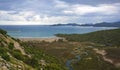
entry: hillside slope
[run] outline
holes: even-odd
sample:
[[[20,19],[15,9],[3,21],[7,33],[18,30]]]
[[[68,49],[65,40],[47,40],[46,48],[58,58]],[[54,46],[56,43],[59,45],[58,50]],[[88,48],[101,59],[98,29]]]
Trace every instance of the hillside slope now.
[[[56,36],[63,37],[67,39],[69,41],[83,42],[91,42],[103,44],[109,46],[120,46],[120,29],[112,29],[110,30],[105,30],[93,32],[84,34],[56,34]]]
[[[16,39],[11,38],[13,37],[8,36],[6,31],[0,29],[0,70],[19,70],[17,69],[24,70],[34,70],[34,68],[33,68],[27,64],[16,58],[20,58],[21,56],[25,56],[26,54],[22,46],[16,41],[14,40]]]
[[[29,46],[23,42],[18,39],[15,39],[11,37],[8,34],[7,36],[7,32],[1,29],[0,30],[0,70],[44,70],[42,69],[47,70],[67,70],[65,66],[63,66],[57,58],[51,55],[45,53],[43,50],[34,48],[36,46]]]

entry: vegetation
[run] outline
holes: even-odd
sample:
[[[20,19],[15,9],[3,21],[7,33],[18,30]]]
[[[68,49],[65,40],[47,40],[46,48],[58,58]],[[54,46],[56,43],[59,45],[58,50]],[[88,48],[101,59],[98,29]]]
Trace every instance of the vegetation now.
[[[19,60],[23,60],[24,57],[22,53],[18,50],[15,50],[11,51],[12,56]]]
[[[106,55],[103,57],[105,57],[113,61],[114,65],[115,64],[120,62],[120,47],[119,49],[120,45],[120,30],[119,28],[117,29],[105,30],[93,32],[84,34],[56,34],[56,36],[63,37],[67,40],[68,40],[68,42],[85,42],[89,43],[85,45],[94,46],[93,48],[98,48],[106,51]],[[96,55],[95,52],[92,51],[92,50],[88,50],[90,51],[88,56],[81,56],[81,60],[75,63],[73,63],[73,66],[75,70],[80,70],[78,69],[85,70],[102,70],[100,69],[105,70],[119,70],[119,68],[115,68],[113,65],[103,61],[102,57],[101,59],[102,56]],[[89,44],[90,43],[92,44]]]
[[[81,59],[77,62],[76,61],[73,65],[74,70],[117,70],[117,68],[113,67],[115,66],[107,62],[103,61],[104,60],[100,57],[102,56],[97,55],[92,49],[86,49],[88,53],[88,55],[81,55]]]
[[[112,64],[108,62],[104,61],[102,56],[97,54],[96,53],[96,52],[92,49],[100,47],[98,48],[104,50],[107,52],[106,57],[114,60],[114,62],[120,62],[120,40],[120,29],[115,29],[111,30],[106,30],[100,31],[84,34],[59,34],[55,35],[58,36],[66,38],[68,40],[59,39],[58,41],[48,42],[43,41],[39,42],[40,41],[31,41],[23,42],[18,39],[12,38],[5,33],[7,32],[1,31],[0,34],[1,34],[0,39],[0,54],[1,58],[5,60],[12,63],[20,66],[25,68],[25,70],[31,70],[29,69],[36,70],[42,70],[40,69],[47,70],[68,70],[69,67],[66,65],[67,61],[71,60],[70,66],[75,70],[120,70],[119,66],[117,69],[113,64]],[[12,40],[19,43],[25,51],[26,55],[24,54],[18,49],[13,45],[15,44]],[[18,68],[14,69],[16,67],[12,67],[13,69],[11,70],[18,70],[16,69]],[[1,59],[0,58],[0,63],[1,61]],[[78,58],[79,55],[79,60]],[[10,38],[12,39],[9,39]]]
[[[0,33],[4,35],[8,34],[7,33],[5,30],[0,29]]]
[[[24,44],[30,46],[25,48],[30,52],[27,52],[33,54],[33,52],[36,53],[35,58],[43,59],[47,62],[48,62],[49,65],[45,66],[45,68],[50,69],[50,70],[55,68],[55,70],[60,70],[59,68],[59,64],[57,67],[56,63],[63,64],[60,66],[67,66],[65,65],[68,60],[73,60],[73,62],[71,64],[74,70],[118,70],[118,68],[114,67],[115,66],[109,63],[110,62],[105,62],[100,55],[96,54],[92,49],[93,48],[87,47],[90,45],[83,42],[79,43],[80,42],[67,42],[61,41],[63,42],[56,41],[51,43],[47,42],[24,42]],[[40,49],[42,54],[43,53],[45,52],[46,53],[48,54],[41,55],[37,55],[38,51],[37,51],[38,49],[40,53]],[[55,56],[53,60],[53,58],[49,58],[49,59],[45,57],[49,57],[51,53],[52,56]],[[78,61],[76,60],[76,56],[79,56],[80,54],[80,60]],[[59,62],[58,60],[57,62],[55,58],[59,59]],[[34,48],[34,50],[32,50],[32,48]],[[32,47],[33,45],[34,47]],[[29,47],[29,51],[28,49]],[[41,51],[45,51],[43,52]],[[31,48],[31,51],[30,49]]]
[[[103,44],[106,46],[118,46],[119,48],[120,44],[120,29],[114,29],[110,30],[105,30],[94,32],[83,34],[56,34],[56,36],[63,37],[67,39],[68,41],[77,42],[92,42],[96,43]]]
[[[10,62],[17,64],[16,63],[15,61],[17,60],[18,62],[18,60],[22,61],[29,66],[32,66],[30,67],[37,69],[35,70],[40,70],[41,68],[45,70],[67,70],[65,66],[63,66],[57,58],[52,55],[45,53],[44,50],[39,49],[36,47],[30,44],[22,42],[19,40],[11,37],[6,34],[7,32],[3,30],[0,30],[0,35],[1,33],[0,40],[0,54],[1,58],[2,58],[7,61]],[[21,44],[23,47],[26,53],[26,55],[22,54],[22,53],[18,48],[17,50],[15,46],[14,48],[14,43],[16,42],[21,43]],[[44,41],[41,43],[46,43],[48,42],[44,42]],[[21,62],[18,63],[21,65]],[[63,41],[61,40],[60,40],[61,42]],[[0,61],[1,63],[1,59]]]
[[[106,48],[107,55],[106,53],[107,58],[110,58],[114,60],[114,62],[120,62],[120,48],[108,48],[107,50]]]
[[[11,51],[12,49],[13,51],[14,45],[13,43],[9,43],[8,47]]]
[[[0,47],[0,56],[5,60],[10,61],[10,57],[7,53],[7,49],[2,47]]]
[[[44,52],[44,51],[37,47],[32,45],[33,44],[27,43],[29,42],[25,42],[21,44],[24,46],[26,53],[32,55],[31,57],[32,58],[28,60],[30,61],[26,60],[28,61],[24,61],[33,67],[38,68],[36,69],[40,69],[42,65],[44,65],[42,68],[46,70],[65,70],[67,69],[63,66],[62,65],[59,60],[55,57],[51,55]],[[39,62],[44,61],[41,63]],[[45,43],[47,42],[42,42]]]

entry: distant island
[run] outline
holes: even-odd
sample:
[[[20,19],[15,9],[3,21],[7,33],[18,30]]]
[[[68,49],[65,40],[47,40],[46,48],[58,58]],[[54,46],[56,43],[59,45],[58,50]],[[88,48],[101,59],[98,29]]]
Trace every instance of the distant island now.
[[[64,24],[58,23],[60,24],[54,24],[50,26],[80,26],[80,24],[74,23],[70,23]]]
[[[59,24],[61,23],[52,25],[50,26],[87,26],[100,27],[120,27],[120,21],[116,22],[104,22],[98,23],[92,24],[94,23],[86,24],[81,24],[73,23],[63,24]]]

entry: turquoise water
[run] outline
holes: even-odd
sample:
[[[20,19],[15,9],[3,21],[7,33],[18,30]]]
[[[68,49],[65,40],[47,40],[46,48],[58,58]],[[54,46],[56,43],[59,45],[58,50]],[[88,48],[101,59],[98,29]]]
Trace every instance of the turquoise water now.
[[[114,27],[88,27],[74,26],[44,26],[30,25],[23,25],[21,26],[0,26],[0,28],[1,28],[7,31],[9,35],[12,35],[10,36],[18,38],[25,37],[54,37],[54,34],[62,33],[67,34],[71,34],[75,33],[80,34],[91,32],[101,30],[114,29]]]

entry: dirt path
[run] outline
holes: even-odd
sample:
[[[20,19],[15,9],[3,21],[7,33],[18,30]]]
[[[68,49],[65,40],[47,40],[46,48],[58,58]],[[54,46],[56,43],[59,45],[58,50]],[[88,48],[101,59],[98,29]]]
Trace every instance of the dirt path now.
[[[19,50],[20,50],[23,55],[27,55],[26,54],[24,50],[20,44],[14,40],[8,37],[8,41],[14,43],[14,47]]]
[[[20,50],[23,55],[25,55],[26,54],[24,50],[23,48],[22,50],[22,45],[21,47],[19,43],[14,41],[14,46],[15,48]]]
[[[105,50],[100,50],[96,48],[92,49],[97,53],[101,55],[102,55],[104,61],[106,61],[110,63],[114,64],[113,60],[106,57],[105,55],[107,54]]]
[[[100,50],[96,48],[92,49],[97,53],[101,55],[102,55],[104,61],[106,61],[116,66],[116,67],[120,67],[120,62],[116,63],[111,59],[106,57],[107,52],[104,50]]]

